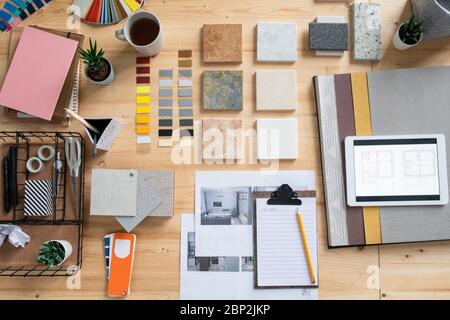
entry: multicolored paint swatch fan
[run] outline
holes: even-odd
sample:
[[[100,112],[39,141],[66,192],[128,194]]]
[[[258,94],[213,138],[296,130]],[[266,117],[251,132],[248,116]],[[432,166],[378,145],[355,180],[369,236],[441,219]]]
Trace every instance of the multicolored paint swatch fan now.
[[[3,7],[0,11],[0,31],[9,31],[15,26],[42,8],[52,0],[7,0],[3,5]]]
[[[145,0],[75,0],[70,9],[72,13],[80,17],[82,21],[88,23],[101,24],[105,25],[118,23],[134,13],[143,6]]]

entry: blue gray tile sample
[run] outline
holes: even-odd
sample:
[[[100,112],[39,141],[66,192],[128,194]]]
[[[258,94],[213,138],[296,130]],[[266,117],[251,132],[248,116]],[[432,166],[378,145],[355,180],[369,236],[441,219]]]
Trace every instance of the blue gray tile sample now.
[[[167,77],[172,78],[173,74],[173,71],[170,69],[166,69],[168,70],[159,70],[159,77]]]
[[[203,76],[203,109],[208,110],[232,110],[239,111],[243,109],[243,71],[204,71]]]
[[[179,89],[178,92],[178,96],[181,97],[192,97],[192,89]]]
[[[173,102],[170,98],[170,100],[160,99],[159,102],[159,106],[162,107],[171,107],[173,106]]]
[[[179,116],[182,117],[186,117],[193,116],[193,109],[189,108],[190,109],[179,109]]]
[[[188,78],[192,77],[192,70],[190,69],[180,69],[179,72],[179,77],[184,77]]]
[[[173,114],[173,113],[172,109],[159,109],[159,116],[172,116]]]
[[[297,59],[297,24],[288,22],[286,23],[272,22],[257,23],[257,61],[262,62],[295,62]]]
[[[348,24],[342,23],[309,23],[309,44],[311,50],[348,50]]]
[[[380,8],[380,4],[358,3],[354,3],[352,6],[352,12],[351,14],[353,22],[352,26],[353,42],[353,60],[371,60],[380,61],[382,57],[381,50],[381,29]]]
[[[193,102],[192,99],[179,99],[179,107],[191,107],[193,106]]]
[[[172,89],[160,89],[159,92],[159,96],[164,97],[172,97],[173,93]]]

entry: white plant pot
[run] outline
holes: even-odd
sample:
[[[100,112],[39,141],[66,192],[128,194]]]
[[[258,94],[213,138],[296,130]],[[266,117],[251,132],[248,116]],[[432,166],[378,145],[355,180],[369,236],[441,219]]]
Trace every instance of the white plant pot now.
[[[69,241],[63,240],[51,240],[44,243],[47,243],[52,241],[57,242],[63,246],[65,253],[64,260],[63,258],[62,262],[55,266],[53,267],[56,267],[60,266],[71,256],[72,252],[72,246]]]
[[[114,69],[112,64],[110,60],[108,58],[104,57],[105,60],[109,63],[111,71],[109,75],[105,80],[101,81],[95,81],[90,78],[87,73],[87,66],[85,63],[84,68],[84,72],[86,76],[86,77],[90,82],[101,85],[107,85],[113,81],[115,77]]]
[[[418,45],[423,39],[423,33],[421,36],[419,40],[416,44],[410,45],[406,43],[401,39],[400,34],[400,30],[404,23],[402,23],[398,28],[393,38],[393,46],[399,50],[405,50],[413,47]]]

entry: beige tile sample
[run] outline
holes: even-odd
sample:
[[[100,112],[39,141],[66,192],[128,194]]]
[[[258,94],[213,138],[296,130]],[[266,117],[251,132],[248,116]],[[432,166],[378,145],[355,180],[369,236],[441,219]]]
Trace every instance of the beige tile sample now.
[[[203,141],[203,148],[202,152],[204,160],[223,160],[242,159],[244,144],[241,119],[203,119],[202,123]]]
[[[110,216],[136,216],[137,186],[137,179],[138,171],[129,169],[92,169],[91,186],[90,215]]]
[[[297,79],[295,70],[258,70],[256,73],[256,102],[257,110],[295,110],[297,107]]]
[[[283,119],[257,119],[257,158],[261,160],[268,160],[297,159],[297,118],[285,118]]]

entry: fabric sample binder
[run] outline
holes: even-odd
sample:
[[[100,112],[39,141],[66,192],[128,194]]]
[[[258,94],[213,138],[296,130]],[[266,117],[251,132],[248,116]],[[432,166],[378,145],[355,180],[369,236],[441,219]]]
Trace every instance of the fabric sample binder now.
[[[450,112],[447,107],[450,96],[448,85],[450,81],[450,66],[441,67],[421,68],[335,75],[314,76],[318,115],[328,236],[328,247],[354,246],[440,240],[450,240],[450,205],[437,206],[383,207],[347,207],[345,188],[344,149],[343,142],[346,136],[363,135],[399,135],[422,134],[443,134],[449,139],[450,133],[448,122]],[[449,154],[450,147],[448,142],[446,148]],[[447,168],[450,164],[450,159],[447,158]]]

